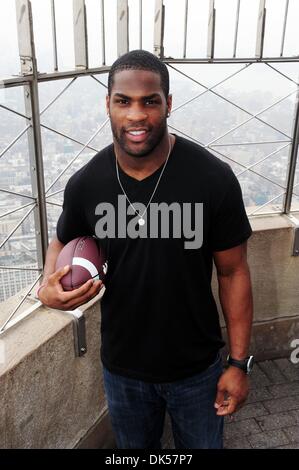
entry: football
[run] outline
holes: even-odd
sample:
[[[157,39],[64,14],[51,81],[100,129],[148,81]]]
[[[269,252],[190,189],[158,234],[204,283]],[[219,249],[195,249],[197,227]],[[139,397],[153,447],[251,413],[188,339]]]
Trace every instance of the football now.
[[[56,260],[56,270],[68,265],[72,268],[66,275],[61,278],[60,283],[65,291],[70,291],[79,287],[90,279],[98,280],[99,279],[104,281],[107,270],[107,264],[103,250],[100,246],[95,238],[88,236],[82,236],[72,240],[63,247]]]

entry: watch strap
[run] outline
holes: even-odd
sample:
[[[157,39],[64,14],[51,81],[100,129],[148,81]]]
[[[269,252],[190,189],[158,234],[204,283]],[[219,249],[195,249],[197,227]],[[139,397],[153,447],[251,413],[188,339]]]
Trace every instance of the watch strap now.
[[[230,365],[234,366],[242,370],[247,374],[248,374],[251,372],[253,364],[253,356],[249,356],[243,360],[239,360],[232,358],[229,354],[227,358],[227,363]]]

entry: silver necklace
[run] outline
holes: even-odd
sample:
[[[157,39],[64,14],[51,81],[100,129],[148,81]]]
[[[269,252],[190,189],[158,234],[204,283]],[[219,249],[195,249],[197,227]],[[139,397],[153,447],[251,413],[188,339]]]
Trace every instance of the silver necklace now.
[[[160,174],[152,194],[142,214],[140,214],[140,212],[136,210],[134,206],[131,202],[127,194],[124,189],[122,184],[120,180],[119,173],[117,157],[115,158],[116,170],[117,178],[120,186],[129,204],[132,208],[137,216],[139,217],[138,222],[139,225],[142,226],[145,224],[145,219],[143,218],[146,213],[149,206],[153,198],[158,187],[160,181],[165,169],[172,149],[170,137],[169,138],[169,148],[167,156]]]

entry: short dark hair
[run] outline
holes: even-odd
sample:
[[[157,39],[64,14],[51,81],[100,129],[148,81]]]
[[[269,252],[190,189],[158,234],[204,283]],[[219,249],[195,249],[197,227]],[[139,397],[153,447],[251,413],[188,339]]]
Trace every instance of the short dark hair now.
[[[110,97],[113,84],[113,80],[115,73],[124,70],[143,70],[150,71],[156,73],[160,75],[161,83],[161,87],[167,99],[169,92],[169,73],[167,67],[158,57],[151,53],[147,51],[143,50],[133,50],[121,56],[113,63],[109,72],[108,81],[108,94]]]

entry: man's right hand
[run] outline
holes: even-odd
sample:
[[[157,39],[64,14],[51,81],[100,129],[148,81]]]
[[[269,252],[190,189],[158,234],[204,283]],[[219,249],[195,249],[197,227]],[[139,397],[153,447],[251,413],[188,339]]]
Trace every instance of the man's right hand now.
[[[45,305],[51,308],[62,310],[73,310],[90,300],[98,294],[104,285],[102,281],[98,280],[97,281],[89,280],[79,288],[69,291],[64,291],[60,282],[60,279],[69,272],[71,266],[66,266],[58,270],[52,274],[43,282],[38,294],[40,301]]]

